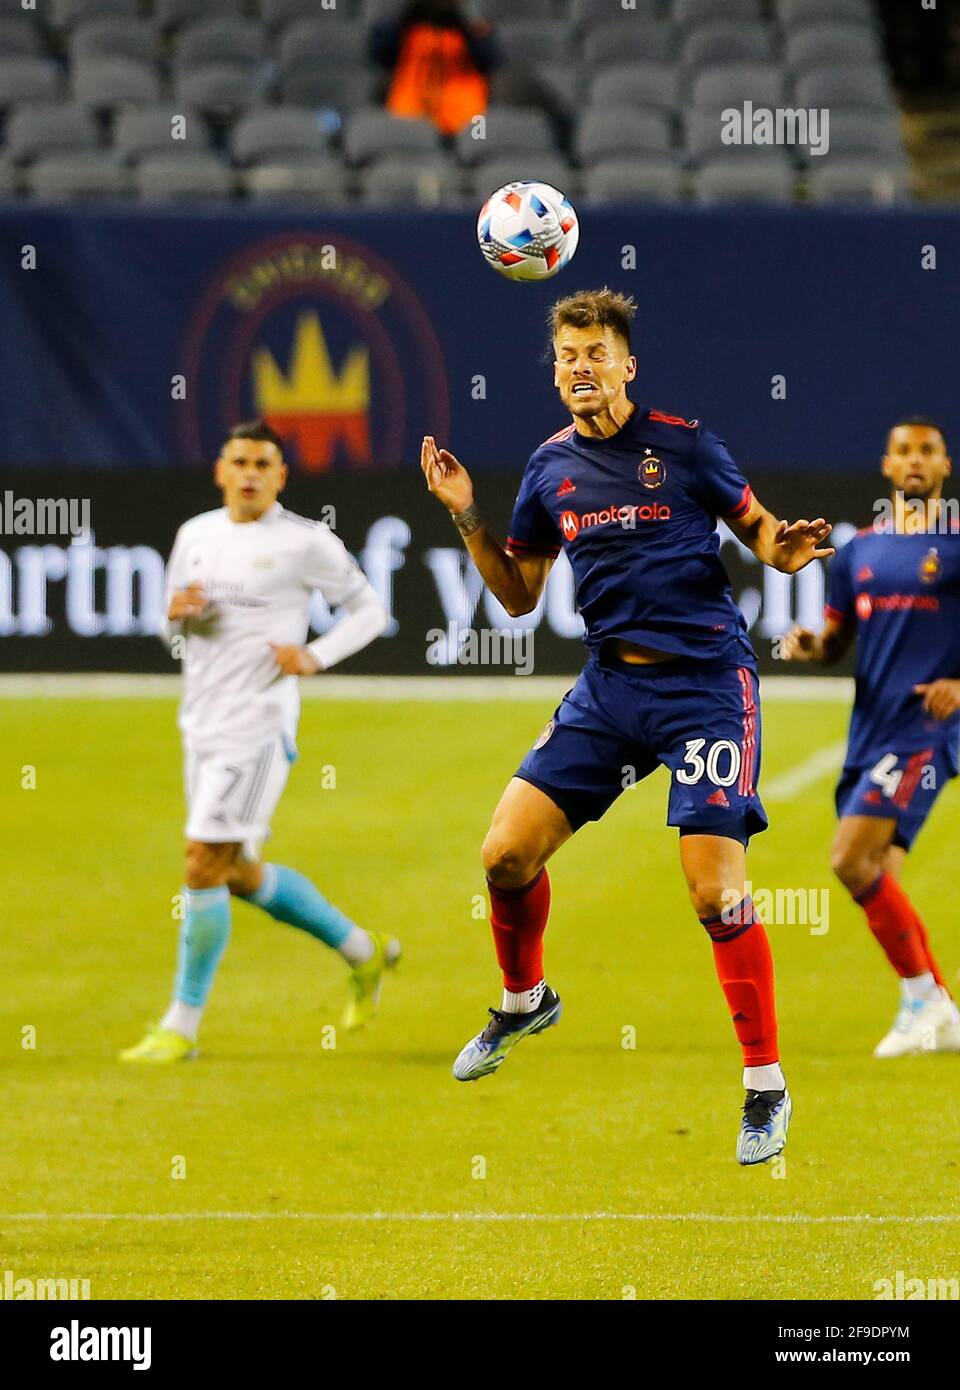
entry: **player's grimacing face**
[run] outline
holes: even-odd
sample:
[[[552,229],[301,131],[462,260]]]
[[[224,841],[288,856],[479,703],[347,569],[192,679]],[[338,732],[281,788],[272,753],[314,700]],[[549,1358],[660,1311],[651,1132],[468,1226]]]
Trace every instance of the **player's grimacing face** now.
[[[882,464],[883,475],[907,498],[925,499],[940,496],[944,481],[951,471],[951,460],[947,454],[944,438],[936,428],[916,425],[900,425],[891,430]]]
[[[624,396],[626,384],[636,376],[636,360],[630,353],[627,343],[610,326],[602,329],[594,326],[584,328],[562,325],[555,336],[554,383],[566,408],[575,416],[593,416],[609,409],[613,403]]]
[[[273,442],[246,439],[231,439],[226,442],[216,463],[215,478],[223,493],[225,503],[232,516],[254,519],[260,516],[272,506],[285,485],[288,471],[280,451]]]

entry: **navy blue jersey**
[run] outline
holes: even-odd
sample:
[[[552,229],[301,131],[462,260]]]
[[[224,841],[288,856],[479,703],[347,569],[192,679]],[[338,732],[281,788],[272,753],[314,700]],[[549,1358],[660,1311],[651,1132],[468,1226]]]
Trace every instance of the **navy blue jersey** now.
[[[621,431],[606,439],[583,436],[571,424],[538,447],[526,466],[513,514],[506,548],[517,555],[538,554],[556,556],[563,547],[573,569],[577,603],[586,625],[584,641],[594,651],[608,638],[623,639],[669,653],[735,665],[754,665],[755,659],[719,553],[717,518],[743,516],[752,502],[749,486],[722,442],[698,424],[637,405]]]
[[[925,713],[912,687],[942,678],[960,678],[960,532],[903,534],[869,529],[857,533],[837,554],[830,565],[826,613],[833,621],[856,624],[856,697],[851,722],[847,765],[859,765],[880,754],[934,747],[942,740],[951,745],[954,767],[960,722],[960,713],[941,723]]]

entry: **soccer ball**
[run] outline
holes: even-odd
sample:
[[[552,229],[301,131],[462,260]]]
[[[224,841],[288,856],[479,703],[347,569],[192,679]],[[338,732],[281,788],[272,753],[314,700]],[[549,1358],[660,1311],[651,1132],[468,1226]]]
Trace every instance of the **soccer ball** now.
[[[488,263],[501,274],[513,280],[543,280],[551,277],[571,261],[577,248],[579,236],[579,221],[573,206],[563,193],[548,184],[536,181],[518,181],[503,186],[487,199],[478,215],[477,234],[481,250]]]

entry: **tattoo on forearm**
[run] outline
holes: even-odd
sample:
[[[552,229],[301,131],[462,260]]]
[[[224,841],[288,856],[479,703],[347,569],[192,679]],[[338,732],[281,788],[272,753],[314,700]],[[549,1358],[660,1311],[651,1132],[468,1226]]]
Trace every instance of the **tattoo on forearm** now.
[[[466,538],[475,533],[483,524],[482,519],[475,504],[471,503],[468,507],[458,513],[452,514],[452,520],[462,537]]]

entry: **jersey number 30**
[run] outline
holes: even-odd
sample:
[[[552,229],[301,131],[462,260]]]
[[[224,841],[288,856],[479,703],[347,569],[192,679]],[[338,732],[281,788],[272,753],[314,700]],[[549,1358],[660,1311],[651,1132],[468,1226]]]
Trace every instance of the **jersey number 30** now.
[[[711,744],[705,758],[702,754],[707,739],[698,738],[687,741],[685,745],[684,766],[676,771],[676,780],[687,785],[696,784],[705,777],[716,786],[725,787],[732,785],[739,777],[742,759],[740,746],[731,740],[721,739]],[[721,761],[726,762],[726,771],[721,771]]]

